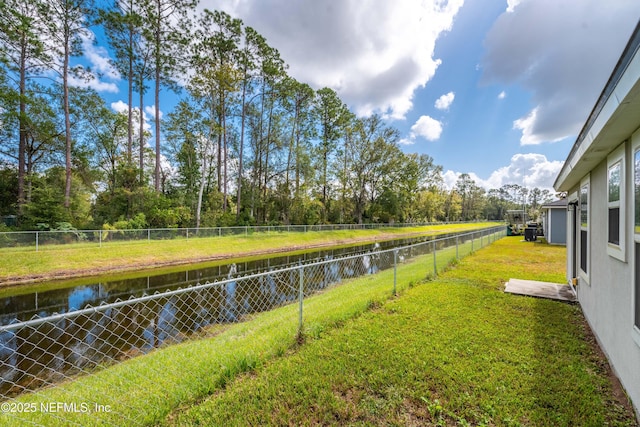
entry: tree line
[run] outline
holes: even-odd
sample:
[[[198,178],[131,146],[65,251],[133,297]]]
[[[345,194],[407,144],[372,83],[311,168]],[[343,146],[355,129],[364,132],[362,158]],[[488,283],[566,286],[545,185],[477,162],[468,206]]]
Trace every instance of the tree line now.
[[[90,0],[0,0],[0,216],[16,220],[10,224],[22,229],[68,227],[91,228],[193,227],[244,224],[291,224],[448,221],[503,218],[506,209],[529,204],[533,210],[550,198],[550,192],[510,185],[486,192],[464,173],[452,189],[445,188],[441,168],[430,156],[404,153],[399,146],[400,134],[379,115],[356,117],[332,88],[315,89],[289,75],[287,64],[259,32],[221,11],[198,11],[194,0],[121,0],[97,4]],[[111,63],[127,86],[127,111],[112,110],[98,92],[79,83],[96,75],[77,61],[94,31],[103,34],[112,55]],[[174,109],[161,118],[161,108],[170,90],[180,97]],[[153,93],[153,118],[145,116],[144,100]]]

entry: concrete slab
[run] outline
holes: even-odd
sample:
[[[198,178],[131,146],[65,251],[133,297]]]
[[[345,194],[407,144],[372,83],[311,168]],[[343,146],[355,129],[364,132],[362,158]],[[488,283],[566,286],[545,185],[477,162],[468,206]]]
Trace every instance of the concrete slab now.
[[[577,302],[576,296],[572,289],[569,285],[546,282],[535,281],[511,278],[505,285],[505,292],[515,294],[565,301],[572,302]]]

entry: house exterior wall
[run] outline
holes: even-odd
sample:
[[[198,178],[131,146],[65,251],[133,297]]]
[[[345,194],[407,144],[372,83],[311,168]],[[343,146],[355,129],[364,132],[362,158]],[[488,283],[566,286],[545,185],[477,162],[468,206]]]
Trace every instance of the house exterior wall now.
[[[623,177],[626,183],[623,196],[625,200],[624,210],[626,213],[622,229],[625,234],[624,245],[625,252],[624,261],[612,256],[608,250],[608,165],[606,159],[593,169],[589,175],[589,191],[588,210],[589,214],[587,275],[578,274],[578,298],[586,318],[610,362],[638,411],[640,404],[640,334],[634,326],[634,273],[635,269],[634,230],[634,194],[631,144],[630,139],[625,145],[625,169]],[[578,237],[577,246],[567,252],[574,255],[579,271],[580,261],[580,217],[579,213],[575,226]],[[575,186],[569,193],[580,193],[580,186]],[[574,243],[568,228],[567,239],[570,245]]]

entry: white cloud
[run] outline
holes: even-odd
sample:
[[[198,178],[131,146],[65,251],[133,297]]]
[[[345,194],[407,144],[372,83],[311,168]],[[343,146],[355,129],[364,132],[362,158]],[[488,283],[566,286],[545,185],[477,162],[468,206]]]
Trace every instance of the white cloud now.
[[[519,3],[520,5],[521,0],[507,0],[508,7],[507,7],[506,11],[509,12],[513,12],[518,5]]]
[[[443,182],[446,189],[450,190],[454,188],[458,179],[463,172],[456,172],[451,170],[447,170],[447,171],[443,173]],[[472,180],[479,186],[487,189],[486,183],[474,173],[472,171],[471,173],[467,173]]]
[[[450,106],[454,100],[455,96],[455,92],[449,92],[449,93],[442,95],[435,103],[435,108],[436,108],[440,110],[448,110]]]
[[[543,154],[528,153],[526,154],[516,154],[512,157],[509,165],[501,168],[493,172],[487,181],[492,188],[498,188],[505,184],[518,184],[530,188],[536,187],[544,189],[552,189],[554,181],[564,163],[561,161],[549,161]]]
[[[112,110],[118,113],[126,114],[128,111],[128,105],[126,102],[119,100],[110,104]],[[143,112],[142,117],[144,121],[143,126],[143,131],[150,133],[152,132],[150,116],[144,111]],[[139,107],[134,107],[133,122],[134,120],[134,132],[139,135],[138,129],[139,129],[138,115]],[[145,107],[145,111],[151,108],[152,113],[153,111],[153,107]],[[149,146],[149,139],[147,142],[147,146]]]
[[[122,101],[118,100],[120,101],[112,102],[110,105],[112,110],[113,110],[118,113],[128,112],[128,105],[126,102]]]
[[[522,131],[521,141],[523,145],[557,141],[578,134],[613,69],[640,16],[640,3],[636,0],[616,0],[615,5],[599,0],[509,0],[507,9],[495,22],[485,39],[485,53],[482,63],[484,83],[519,84],[531,93],[534,106],[529,113],[514,122],[514,127]]]
[[[152,106],[145,106],[144,108],[145,118],[146,120],[147,115],[152,119],[150,120],[155,120],[155,105],[150,105]],[[160,109],[159,113],[160,117],[160,121],[161,119],[162,121],[163,113]]]
[[[95,35],[92,33],[87,33],[82,36],[82,45],[84,56],[89,62],[91,64],[91,68],[93,72],[110,80],[120,81],[121,77],[119,71],[111,65],[109,53],[104,47],[95,45]]]
[[[68,81],[70,86],[80,88],[91,88],[99,92],[119,93],[118,84],[106,82],[100,81],[97,77],[93,76],[87,77],[81,77],[69,76]]]
[[[289,71],[292,76],[317,88],[326,86],[335,89],[343,100],[361,116],[377,112],[395,119],[403,118],[413,106],[414,92],[425,85],[434,75],[441,61],[434,57],[435,42],[442,33],[451,30],[454,18],[465,0],[426,0],[418,2],[411,0],[355,0],[329,1],[303,0],[292,2],[288,0],[202,0],[201,7],[225,10],[265,36],[269,44],[279,50],[283,58],[290,66]]]
[[[503,91],[498,95],[498,99],[505,99],[506,97],[507,96],[505,91]]]
[[[91,88],[99,92],[119,93],[119,89],[117,84],[121,79],[120,73],[111,65],[108,52],[105,48],[94,44],[95,36],[93,32],[87,32],[81,35],[83,55],[83,60],[87,62],[88,68],[83,64],[77,64],[85,70],[81,77],[70,76],[69,80],[69,84],[74,87]]]
[[[521,154],[516,154],[512,157],[509,165],[500,168],[492,172],[488,179],[483,179],[472,173],[470,173],[471,178],[480,186],[487,190],[499,188],[507,184],[516,184],[530,188],[534,188],[547,189],[554,194],[553,183],[563,164],[563,161],[550,161],[542,154],[531,153]],[[442,174],[447,188],[452,188],[461,173],[449,170]]]
[[[398,141],[398,144],[407,146],[410,145],[414,145],[415,143],[415,136],[412,135],[407,138],[403,138]]]
[[[441,135],[442,131],[442,123],[426,115],[422,115],[417,121],[411,128],[411,133],[410,138],[414,139],[415,137],[420,136],[430,141],[434,141],[439,139]]]

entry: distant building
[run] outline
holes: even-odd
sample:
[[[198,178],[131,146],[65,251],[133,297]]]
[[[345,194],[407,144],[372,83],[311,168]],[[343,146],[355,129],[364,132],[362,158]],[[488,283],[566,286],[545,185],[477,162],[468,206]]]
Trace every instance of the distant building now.
[[[586,318],[636,409],[640,408],[640,24],[639,23],[570,152],[554,184],[555,190],[567,192],[567,280],[577,284],[578,298]]]
[[[542,205],[541,210],[543,233],[547,243],[552,244],[565,245],[567,240],[567,199],[561,199],[556,201]]]

